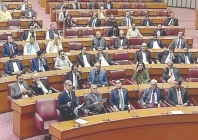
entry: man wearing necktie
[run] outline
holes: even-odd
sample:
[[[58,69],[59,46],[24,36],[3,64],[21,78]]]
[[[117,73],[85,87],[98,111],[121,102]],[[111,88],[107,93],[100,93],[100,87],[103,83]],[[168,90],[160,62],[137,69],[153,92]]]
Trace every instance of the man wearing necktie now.
[[[147,14],[145,17],[146,18],[142,20],[141,26],[152,26],[152,21]]]
[[[66,80],[64,83],[64,90],[59,94],[58,99],[58,108],[60,112],[60,121],[65,121],[72,120],[76,118],[76,114],[74,112],[75,108],[78,107],[78,103],[77,102],[75,93],[72,89],[73,85],[72,87],[72,82],[70,80]]]
[[[101,26],[101,21],[98,17],[98,13],[96,11],[95,13],[94,11],[93,16],[89,22],[89,27],[97,27]]]
[[[133,18],[131,17],[129,12],[126,12],[126,15],[122,20],[121,26],[132,26],[133,22]]]
[[[178,38],[176,38],[173,40],[169,46],[172,46],[178,49],[183,49],[184,47],[188,47],[187,41],[183,38],[183,33],[181,32],[178,33]]]
[[[114,108],[116,112],[120,111],[129,110],[131,109],[131,106],[129,102],[128,91],[128,90],[122,87],[122,84],[120,80],[116,80],[116,88],[111,91],[110,96],[110,105]]]
[[[75,9],[81,9],[80,2],[79,4],[78,0],[74,0],[74,2],[72,4],[72,8]]]
[[[167,101],[170,105],[175,106],[188,106],[190,104],[190,100],[188,94],[187,89],[181,86],[182,82],[178,80],[177,79],[174,83],[174,86],[170,88],[169,89],[167,97]]]
[[[181,59],[181,63],[186,64],[191,64],[195,63],[194,57],[193,57],[192,53],[188,51],[190,49],[186,47],[184,48],[184,52],[180,54]]]
[[[171,13],[170,16],[170,18],[167,18],[165,25],[168,26],[179,26],[178,23],[178,19],[175,19],[174,14],[175,13]]]
[[[36,11],[33,11],[31,6],[29,6],[27,10],[26,10],[24,14],[25,16],[25,18],[30,19],[34,16],[35,12]]]

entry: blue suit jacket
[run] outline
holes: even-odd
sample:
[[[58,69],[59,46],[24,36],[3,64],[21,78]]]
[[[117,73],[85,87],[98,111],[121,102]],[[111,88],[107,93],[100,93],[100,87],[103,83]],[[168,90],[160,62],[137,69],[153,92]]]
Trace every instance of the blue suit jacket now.
[[[2,52],[2,56],[5,57],[9,57],[10,55],[10,48],[8,42],[7,42],[3,44]],[[12,43],[14,51],[15,56],[16,55],[20,55],[20,50],[19,52],[18,45],[16,43]]]
[[[147,104],[150,104],[150,101],[152,97],[151,98],[152,93],[152,89],[150,88],[149,88],[145,90],[143,95],[142,96],[140,100],[141,103],[144,102]],[[160,103],[161,103],[162,97],[162,93],[160,88],[157,88],[156,90],[157,98],[157,102]]]
[[[111,106],[115,106],[114,105],[118,108],[119,108],[120,101],[119,92],[117,88],[115,89],[113,89],[110,94],[110,102]],[[129,104],[128,90],[124,88],[122,88],[123,95],[124,99],[124,104],[127,105]]]
[[[12,75],[12,71],[13,73],[14,71],[13,65],[11,60],[10,60],[6,62],[5,65],[5,73],[9,75]],[[21,61],[20,60],[16,60],[16,62],[20,71],[23,71],[23,75],[25,73],[25,69]]]
[[[102,85],[107,85],[108,84],[106,72],[105,70],[100,70],[99,75],[100,73],[100,81]],[[94,68],[93,70],[90,71],[88,79],[88,83],[90,84],[94,83],[95,75],[96,72]]]
[[[39,66],[38,57],[32,59],[31,71],[37,71],[38,73],[39,70]],[[49,71],[50,70],[48,64],[47,59],[45,59],[46,61],[46,65],[43,65],[43,66],[45,70],[45,71]]]

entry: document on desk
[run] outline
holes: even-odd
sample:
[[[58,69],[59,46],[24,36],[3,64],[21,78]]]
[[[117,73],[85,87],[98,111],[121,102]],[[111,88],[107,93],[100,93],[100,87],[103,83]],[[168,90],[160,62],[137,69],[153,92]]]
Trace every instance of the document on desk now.
[[[82,125],[87,123],[89,121],[84,120],[79,118],[80,119],[75,120],[75,122],[82,124]]]
[[[176,111],[171,111],[172,114],[183,114],[185,113],[180,110],[174,110]]]

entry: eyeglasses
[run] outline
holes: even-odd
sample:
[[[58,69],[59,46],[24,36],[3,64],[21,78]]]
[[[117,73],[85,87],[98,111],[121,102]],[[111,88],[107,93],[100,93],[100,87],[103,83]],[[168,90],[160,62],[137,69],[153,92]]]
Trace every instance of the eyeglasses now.
[[[116,82],[116,84],[120,84],[122,82]]]
[[[92,89],[98,89],[96,88],[98,87],[94,88]]]
[[[69,85],[67,86],[71,86],[73,85]]]

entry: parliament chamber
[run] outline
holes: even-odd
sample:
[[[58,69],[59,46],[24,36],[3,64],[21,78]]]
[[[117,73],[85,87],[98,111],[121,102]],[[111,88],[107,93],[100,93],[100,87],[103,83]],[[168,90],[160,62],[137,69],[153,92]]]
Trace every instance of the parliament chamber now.
[[[197,105],[198,99],[198,48],[197,32],[198,22],[197,9],[173,8],[169,0],[0,0],[0,6],[0,114],[0,134],[3,140],[29,139],[34,140],[90,140],[109,139],[120,140],[126,138],[138,140],[149,139],[147,140],[160,139],[164,140],[185,139],[193,140],[197,138],[196,131],[198,127],[198,109]]]

